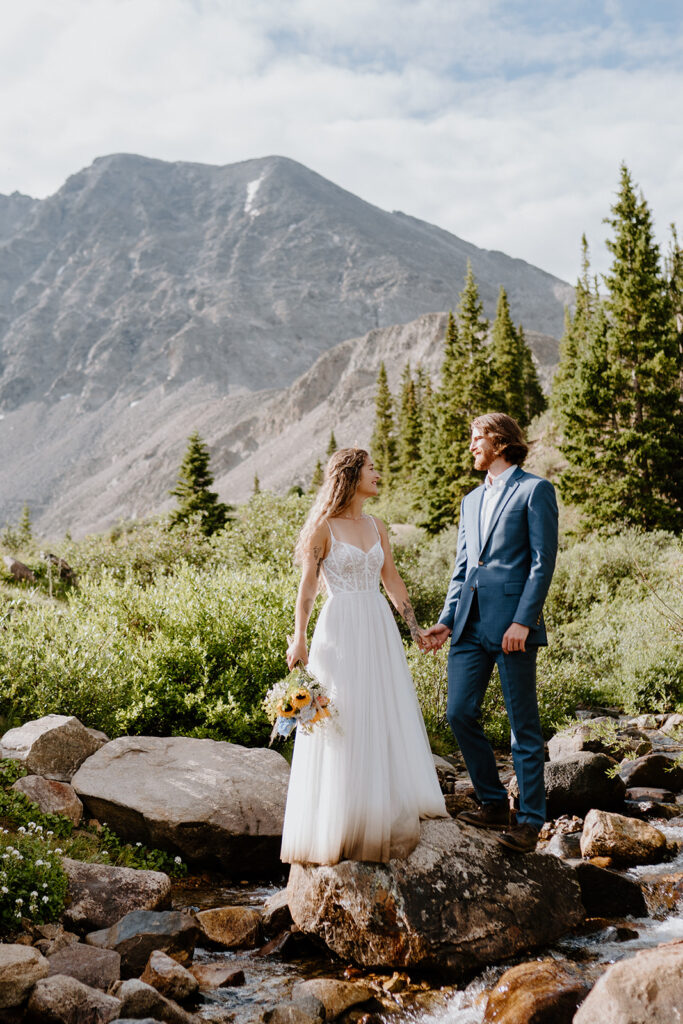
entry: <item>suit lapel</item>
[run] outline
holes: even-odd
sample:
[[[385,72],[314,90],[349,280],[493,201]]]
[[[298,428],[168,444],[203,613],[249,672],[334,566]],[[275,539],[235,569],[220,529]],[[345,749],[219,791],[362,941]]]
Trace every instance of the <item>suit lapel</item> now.
[[[490,522],[488,530],[480,545],[480,556],[483,551],[505,507],[509,501],[512,495],[519,485],[519,476],[521,472],[518,468],[518,471],[511,476],[506,485],[505,490],[496,507]]]
[[[481,526],[481,507],[485,490],[482,484],[478,489],[473,492],[473,499],[470,504],[471,508],[471,522],[470,526],[471,532],[471,538],[474,543],[469,550],[474,550],[479,551],[481,548],[481,536],[480,532]]]

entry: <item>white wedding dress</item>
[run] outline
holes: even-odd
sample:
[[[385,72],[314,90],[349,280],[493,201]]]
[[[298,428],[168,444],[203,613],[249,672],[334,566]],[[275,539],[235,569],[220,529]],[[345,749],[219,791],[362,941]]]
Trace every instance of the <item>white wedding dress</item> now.
[[[335,538],[331,528],[331,547],[322,567],[329,596],[318,619],[310,649],[309,668],[325,687],[338,714],[308,734],[297,730],[283,830],[281,857],[283,861],[334,864],[344,859],[386,862],[393,857],[407,857],[419,841],[420,817],[447,817],[444,799],[439,786],[425,728],[396,622],[378,587],[384,556],[378,532],[376,543],[367,551]]]

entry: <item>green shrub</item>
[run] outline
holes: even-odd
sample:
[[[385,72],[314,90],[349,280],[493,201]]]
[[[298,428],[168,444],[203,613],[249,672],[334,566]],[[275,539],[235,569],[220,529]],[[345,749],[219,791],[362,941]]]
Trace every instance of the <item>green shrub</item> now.
[[[65,906],[68,884],[67,878],[61,864],[61,850],[55,837],[45,831],[41,825],[30,823],[27,827],[21,826],[18,834],[12,834],[6,829],[0,830],[0,932],[17,931],[24,918],[35,924],[56,920],[61,914]]]

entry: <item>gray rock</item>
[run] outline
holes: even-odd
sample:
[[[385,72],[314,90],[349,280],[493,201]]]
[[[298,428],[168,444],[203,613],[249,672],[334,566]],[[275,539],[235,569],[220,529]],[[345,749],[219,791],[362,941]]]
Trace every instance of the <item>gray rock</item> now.
[[[69,881],[68,893],[70,901],[63,915],[64,922],[81,933],[110,927],[132,910],[159,910],[167,908],[170,904],[171,881],[166,873],[77,861],[63,857],[63,866]]]
[[[44,813],[59,814],[67,818],[77,827],[80,823],[83,812],[83,805],[73,789],[69,784],[60,782],[37,775],[30,775],[18,779],[11,788],[26,795]]]
[[[324,1019],[330,1021],[336,1019],[349,1008],[369,1001],[374,998],[374,991],[362,983],[351,982],[328,978],[317,978],[297,983],[292,990],[292,1001],[301,1004],[302,1000],[312,997],[320,1001],[324,1007],[325,1012]]]
[[[263,1024],[319,1024],[323,1019],[315,1011],[315,1007],[293,1003],[281,1003],[270,1009],[264,1011],[261,1017]]]
[[[580,843],[581,832],[579,832],[565,834],[559,833],[554,835],[543,852],[565,859],[577,858],[581,856]]]
[[[97,948],[81,943],[77,943],[63,948],[48,957],[49,967],[49,975],[67,975],[93,988],[97,988],[107,991],[112,984],[120,979],[121,961],[119,953],[114,950]]]
[[[73,716],[51,714],[7,731],[0,740],[7,756],[22,760],[30,773],[52,779],[69,782],[82,762],[102,746],[101,742],[96,738]]]
[[[199,984],[197,978],[175,960],[160,950],[155,950],[150,956],[140,980],[152,986],[163,995],[174,1001],[182,1003],[195,996],[199,988]]]
[[[548,742],[548,751],[550,760],[556,760],[580,751],[587,751],[595,753],[603,753],[616,758],[632,755],[641,756],[652,750],[652,744],[648,736],[638,728],[628,727],[618,729],[613,735],[611,729],[606,729],[603,735],[600,730],[600,723],[613,723],[610,718],[598,718],[571,727],[555,734]]]
[[[185,1010],[159,992],[153,987],[137,979],[131,979],[120,983],[114,990],[117,998],[121,1000],[121,1015],[136,1018],[151,1017],[166,1024],[199,1024],[200,1020],[198,1016]]]
[[[546,763],[544,773],[548,817],[554,818],[564,814],[575,814],[583,817],[591,808],[619,810],[623,804],[625,789],[624,782],[618,777],[610,778],[606,772],[617,763],[605,754],[582,751]]]
[[[494,837],[448,819],[422,823],[420,843],[408,858],[383,865],[346,861],[332,867],[292,864],[288,887],[289,904],[295,924],[303,931],[324,941],[336,954],[367,966],[436,968],[460,974],[551,941],[584,919],[584,911],[574,873],[556,858],[541,855],[507,856]]]
[[[119,1016],[121,1005],[119,1000],[66,975],[55,975],[37,982],[32,991],[27,1006],[29,1019],[37,1021],[41,1024],[107,1024]]]
[[[660,830],[645,822],[614,813],[593,809],[587,814],[580,842],[581,852],[584,857],[610,857],[614,863],[626,866],[641,864],[658,863],[666,859],[669,853],[666,837]]]
[[[628,789],[639,787],[651,787],[667,789],[677,793],[683,790],[683,767],[676,764],[676,754],[653,753],[624,764],[620,771],[620,775]]]
[[[0,1009],[18,1006],[23,1003],[31,989],[38,980],[47,976],[49,969],[48,961],[42,956],[38,950],[28,946],[18,944],[0,943]]]
[[[233,962],[215,963],[194,963],[190,968],[190,972],[196,979],[201,990],[211,990],[226,987],[234,987],[241,986],[245,981],[244,971],[240,965]]]
[[[609,967],[599,979],[576,1013],[573,1024],[671,1024],[680,1018],[683,1004],[683,940],[679,939],[638,953]]]
[[[581,898],[589,917],[621,917],[627,915],[638,917],[648,917],[648,910],[642,889],[636,880],[624,874],[583,861],[580,861],[573,866],[581,889]]]
[[[115,949],[121,956],[122,963],[121,972],[124,977],[142,973],[152,952],[157,949],[167,953],[184,965],[191,962],[193,951],[200,934],[195,918],[186,913],[178,911],[159,912],[139,910],[127,914],[112,927],[90,933],[86,937],[86,943],[100,948]]]
[[[230,872],[262,874],[280,867],[279,850],[289,772],[287,761],[274,750],[247,748],[226,742],[180,737],[121,737],[105,745],[81,767],[72,783],[92,816],[109,823],[126,838],[143,840],[148,844],[178,851],[187,861],[212,863]]]

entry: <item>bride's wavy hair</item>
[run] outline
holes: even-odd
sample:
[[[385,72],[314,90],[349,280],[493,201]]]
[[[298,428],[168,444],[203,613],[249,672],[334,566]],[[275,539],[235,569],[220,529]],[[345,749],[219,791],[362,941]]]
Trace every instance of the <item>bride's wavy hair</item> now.
[[[343,448],[333,453],[326,465],[324,479],[317,496],[302,529],[296,544],[294,554],[294,562],[300,564],[314,532],[324,518],[338,516],[348,507],[356,491],[362,469],[369,455],[366,450],[359,448]]]

